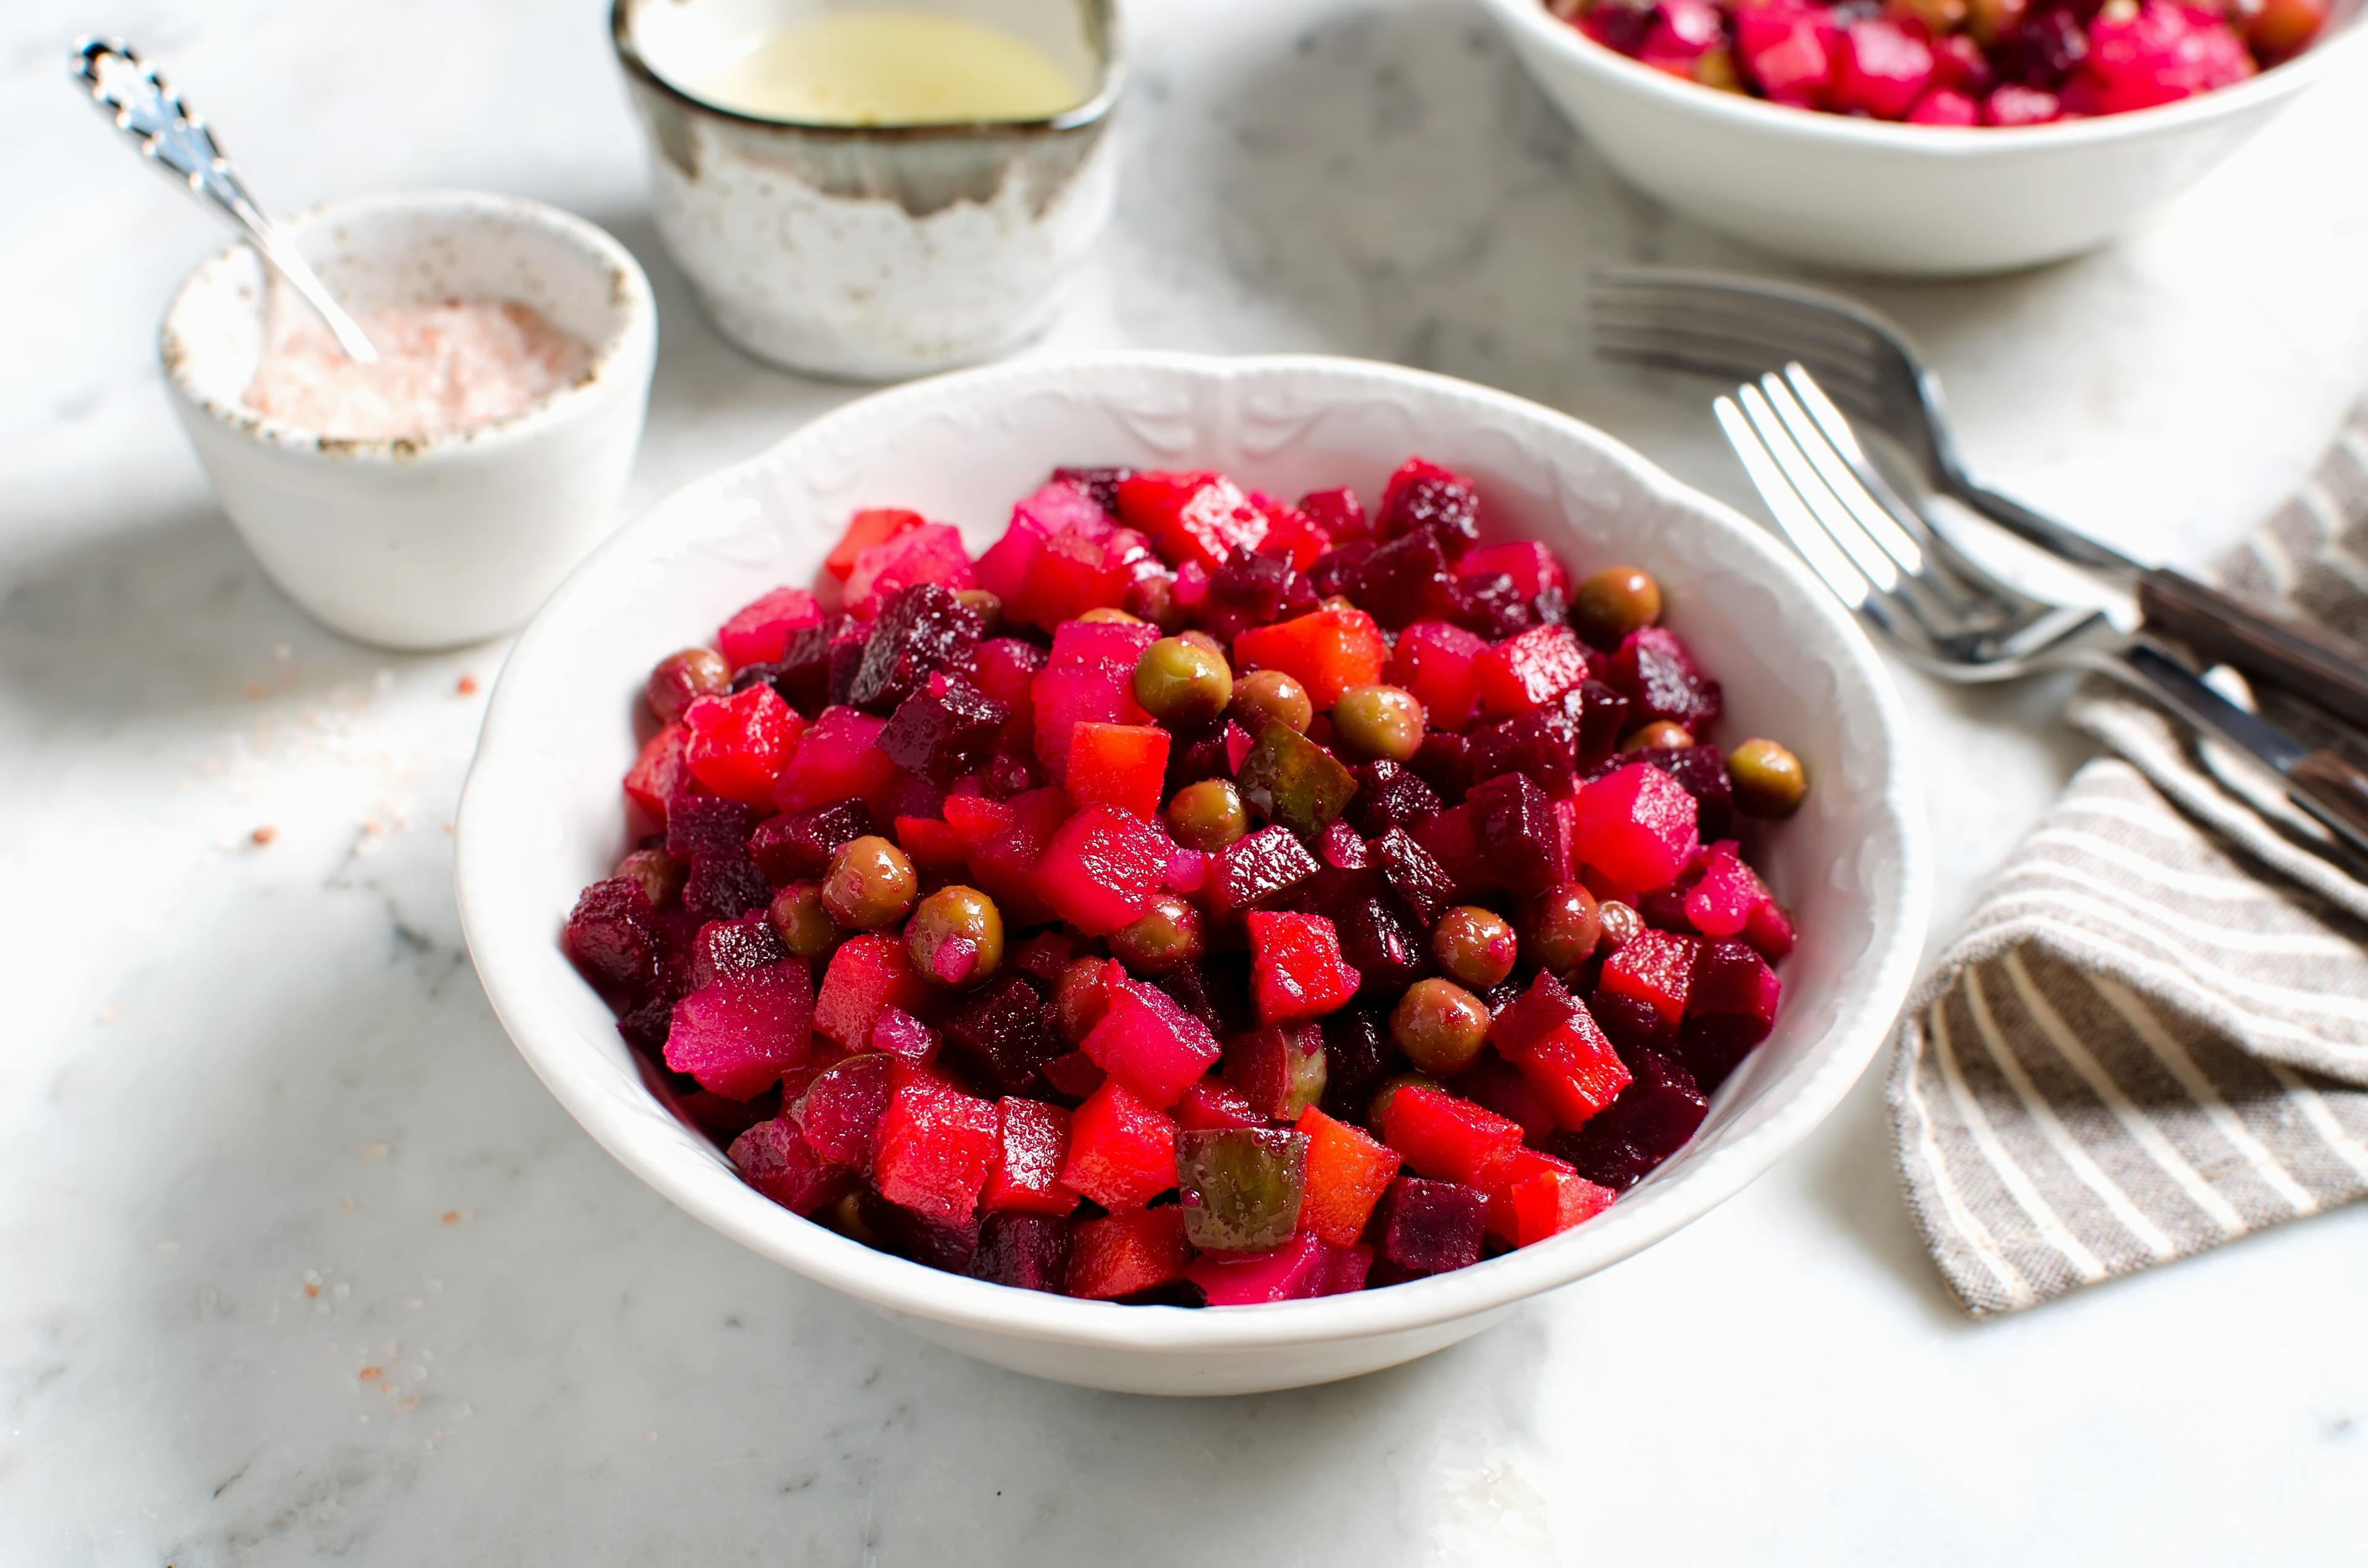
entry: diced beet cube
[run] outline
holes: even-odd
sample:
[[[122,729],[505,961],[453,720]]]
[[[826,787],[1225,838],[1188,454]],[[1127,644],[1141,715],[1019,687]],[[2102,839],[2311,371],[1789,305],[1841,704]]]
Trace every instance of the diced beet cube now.
[[[1401,1167],[1402,1156],[1357,1128],[1312,1107],[1302,1112],[1293,1128],[1309,1140],[1305,1163],[1305,1196],[1299,1218],[1300,1227],[1333,1247],[1354,1246],[1375,1207]]]
[[[1517,1248],[1531,1245],[1580,1224],[1609,1208],[1617,1192],[1581,1176],[1562,1160],[1526,1148],[1517,1154],[1515,1168],[1504,1185],[1488,1194],[1487,1229]]]
[[[1233,662],[1238,670],[1276,669],[1301,682],[1317,710],[1328,710],[1348,687],[1378,681],[1391,652],[1372,616],[1360,608],[1322,608],[1287,620],[1244,630],[1233,642]]]
[[[959,1222],[972,1217],[989,1168],[998,1153],[999,1116],[994,1104],[966,1095],[917,1068],[892,1060],[887,1104],[880,1119],[872,1175],[877,1191],[889,1200],[946,1223]]]
[[[1577,856],[1620,888],[1642,892],[1667,885],[1686,867],[1699,845],[1694,799],[1674,778],[1649,765],[1632,763],[1584,787],[1579,794],[1575,826]]]
[[[1489,1036],[1500,1055],[1514,1066],[1556,1124],[1566,1129],[1578,1128],[1611,1103],[1631,1080],[1628,1070],[1592,1016],[1551,973],[1541,972],[1525,992],[1493,1018]]]
[[[706,1089],[734,1099],[748,1100],[778,1082],[784,1070],[802,1062],[809,1052],[815,1002],[810,972],[804,961],[792,960],[764,970],[730,974],[688,994],[675,1005],[663,1055],[667,1068],[692,1075]]]
[[[973,1261],[983,1226],[974,1214],[949,1220],[898,1204],[871,1189],[859,1189],[859,1211],[863,1222],[871,1226],[884,1249],[930,1267],[955,1274],[967,1274]]]
[[[1483,1192],[1466,1185],[1402,1176],[1392,1182],[1383,1202],[1380,1217],[1379,1252],[1382,1257],[1411,1275],[1432,1275],[1471,1266],[1479,1260],[1484,1239],[1486,1200]]]
[[[1326,532],[1336,544],[1362,538],[1370,531],[1370,525],[1360,501],[1353,489],[1345,486],[1307,493],[1299,499],[1297,508]]]
[[[956,676],[934,671],[922,686],[900,703],[876,741],[882,753],[898,767],[944,786],[981,767],[991,756],[1011,710]]]
[[[997,1284],[1055,1294],[1063,1293],[1069,1257],[1071,1227],[1065,1220],[1042,1213],[1001,1211],[986,1213],[981,1222],[978,1243],[968,1270],[971,1277]]]
[[[1007,1096],[1021,1093],[1036,1083],[1044,1064],[1062,1052],[1042,1002],[1034,988],[1018,974],[1007,972],[993,979],[979,994],[965,1000],[944,1022],[944,1040],[949,1050],[975,1078]]]
[[[1268,722],[1240,765],[1236,779],[1243,797],[1270,821],[1302,834],[1318,834],[1338,817],[1359,788],[1355,777],[1329,751],[1281,722]]]
[[[630,877],[616,877],[590,884],[581,893],[564,928],[564,945],[570,958],[590,984],[612,1004],[636,1002],[652,993],[659,983],[660,944],[657,913],[641,884]]]
[[[752,665],[776,663],[781,660],[789,636],[794,631],[822,622],[823,612],[812,593],[784,585],[772,590],[746,606],[727,619],[718,632],[716,646],[735,671]]]
[[[1500,720],[1543,707],[1579,686],[1589,673],[1588,658],[1574,634],[1565,626],[1540,626],[1508,638],[1476,658],[1476,678],[1481,706],[1490,717]]]
[[[689,733],[688,727],[678,722],[666,725],[643,744],[623,781],[623,790],[632,801],[663,824],[667,813],[667,802],[688,784],[689,771],[683,758]]]
[[[1075,812],[1052,835],[1035,866],[1032,887],[1046,905],[1087,936],[1107,936],[1135,920],[1160,889],[1175,846],[1158,825],[1114,806],[1095,805]]]
[[[775,779],[791,756],[807,724],[770,687],[759,685],[727,698],[700,697],[685,710],[683,721],[688,732],[683,754],[685,766],[702,786],[727,799],[760,807],[772,802]]]
[[[1060,1174],[1060,1182],[1113,1212],[1140,1208],[1176,1185],[1175,1145],[1177,1128],[1171,1119],[1111,1076],[1096,1088],[1072,1115],[1068,1153]]]
[[[1328,1262],[1322,1244],[1311,1235],[1302,1234],[1288,1238],[1280,1244],[1260,1252],[1212,1253],[1195,1258],[1185,1273],[1187,1279],[1199,1288],[1211,1307],[1247,1305],[1304,1299],[1319,1294],[1328,1277]],[[1188,1210],[1187,1223],[1190,1235],[1190,1216]]]
[[[1064,466],[1053,470],[1053,481],[1075,487],[1089,497],[1112,522],[1119,517],[1118,485],[1136,471],[1121,466]]]
[[[1178,1132],[1176,1139],[1177,1179],[1188,1240],[1197,1248],[1254,1253],[1281,1244],[1296,1230],[1305,1190],[1305,1160],[1309,1140],[1304,1133],[1278,1129],[1253,1128]]]
[[[689,958],[691,985],[695,988],[705,987],[728,975],[764,969],[791,958],[763,915],[702,924],[692,941]]]
[[[1532,540],[1474,548],[1457,562],[1458,577],[1467,578],[1502,573],[1511,577],[1521,598],[1531,599],[1551,588],[1567,595],[1571,584],[1565,568],[1546,546]]]
[[[1093,805],[1110,805],[1140,818],[1154,818],[1158,814],[1170,744],[1169,733],[1156,725],[1127,725],[1081,722],[1074,726],[1064,786],[1073,803],[1081,810]]]
[[[1040,995],[1049,998],[1060,983],[1062,974],[1076,954],[1076,940],[1064,932],[1052,929],[1038,932],[1011,946],[1009,959],[1010,970],[1030,979],[1038,986]]]
[[[1253,1018],[1248,994],[1247,953],[1211,955],[1159,976],[1152,983],[1219,1037],[1248,1028]]]
[[[1579,728],[1562,705],[1544,707],[1474,731],[1470,738],[1469,765],[1471,778],[1486,780],[1508,774],[1525,775],[1548,794],[1559,796],[1571,792],[1581,745]]]
[[[880,1120],[888,1102],[891,1056],[867,1051],[829,1066],[813,1080],[788,1112],[819,1159],[868,1176],[872,1169]]]
[[[1619,767],[1645,764],[1659,769],[1677,780],[1696,801],[1698,830],[1702,839],[1714,839],[1732,833],[1734,817],[1732,788],[1721,749],[1706,743],[1680,748],[1647,748],[1601,759],[1594,771],[1604,775]]]
[[[1419,457],[1410,458],[1390,477],[1375,517],[1375,532],[1384,540],[1418,531],[1429,533],[1451,557],[1460,557],[1478,538],[1479,500],[1470,479]]]
[[[1632,719],[1664,720],[1677,723],[1700,738],[1721,713],[1723,702],[1719,684],[1702,676],[1678,638],[1664,627],[1651,626],[1629,634],[1609,664],[1609,681],[1635,705]]]
[[[695,857],[689,863],[680,897],[680,910],[697,921],[729,920],[767,905],[772,892],[760,869],[746,854]]]
[[[926,524],[860,551],[845,585],[845,602],[855,614],[882,619],[899,597],[924,585],[950,595],[975,585],[973,567],[957,529],[943,524]]]
[[[666,845],[667,853],[685,862],[706,858],[739,856],[746,852],[751,834],[758,820],[758,811],[746,803],[712,796],[679,796],[669,812]]]
[[[1441,620],[1424,620],[1406,627],[1399,636],[1388,666],[1387,680],[1412,693],[1423,705],[1427,720],[1436,729],[1461,730],[1470,722],[1480,698],[1479,660],[1490,651],[1486,640],[1459,626]]]
[[[1763,1040],[1772,1029],[1782,994],[1781,982],[1760,955],[1743,941],[1722,940],[1704,943],[1696,958],[1678,1047],[1679,1056],[1705,1093],[1714,1092],[1747,1054]]]
[[[1293,833],[1277,825],[1248,835],[1216,854],[1204,892],[1212,915],[1224,919],[1273,904],[1318,870],[1318,862]]]
[[[1435,730],[1429,732],[1407,767],[1437,793],[1444,806],[1460,804],[1474,778],[1470,760],[1471,742],[1463,734]]]
[[[1626,1043],[1640,1045],[1665,1040],[1674,1034],[1684,1014],[1700,943],[1695,938],[1645,927],[1605,960],[1594,994],[1594,1013],[1609,1031]]]
[[[1346,596],[1358,586],[1362,565],[1377,550],[1377,542],[1368,538],[1359,538],[1337,542],[1335,547],[1319,557],[1305,572],[1310,588],[1321,598]]]
[[[1391,1072],[1394,1054],[1384,1009],[1370,1005],[1347,1008],[1322,1020],[1327,1065],[1326,1091],[1321,1105],[1326,1114],[1341,1120],[1363,1121],[1372,1092]]]
[[[871,1039],[871,1051],[894,1057],[918,1066],[928,1066],[935,1061],[939,1042],[937,1032],[910,1014],[894,1006],[882,1008],[874,1022]]]
[[[871,813],[860,800],[847,800],[801,812],[776,815],[758,824],[747,840],[748,850],[768,880],[776,884],[823,877],[835,852],[856,838],[879,832]]]
[[[1119,514],[1127,526],[1144,532],[1171,563],[1195,562],[1212,573],[1238,550],[1256,550],[1269,528],[1265,517],[1230,480],[1212,472],[1138,472],[1121,481],[1118,488]]]
[[[1329,919],[1303,914],[1258,912],[1246,916],[1253,952],[1252,986],[1260,1022],[1273,1024],[1322,1016],[1344,1006],[1356,992],[1361,977],[1341,960],[1337,933]]]
[[[1008,928],[1044,923],[1054,918],[1054,912],[1038,894],[1034,875],[1050,841],[1070,814],[1067,798],[1058,788],[1030,790],[1001,803],[950,796],[945,804],[949,824],[973,844],[969,862],[975,883],[997,902]]]
[[[962,669],[971,684],[985,695],[1009,707],[1014,722],[1026,721],[1024,727],[1032,734],[1033,699],[1032,692],[1033,676],[1046,664],[1046,653],[1033,644],[1015,638],[997,638],[982,642],[974,647]]]
[[[1520,1127],[1445,1090],[1409,1084],[1390,1096],[1381,1128],[1383,1142],[1400,1153],[1413,1169],[1429,1176],[1484,1189],[1498,1182],[1523,1140]]]
[[[1690,1141],[1706,1114],[1706,1100],[1685,1068],[1650,1049],[1632,1052],[1634,1081],[1610,1107],[1575,1133],[1560,1133],[1549,1142],[1551,1150],[1571,1163],[1579,1175],[1615,1191],[1624,1191]]]
[[[1090,1300],[1117,1300],[1183,1279],[1192,1260],[1180,1209],[1172,1205],[1113,1214],[1105,1219],[1079,1222],[1072,1229],[1064,1289],[1069,1296]]]
[[[1489,1058],[1454,1080],[1455,1090],[1481,1106],[1520,1125],[1527,1144],[1539,1147],[1559,1131],[1545,1101],[1532,1089],[1518,1070],[1500,1059]]]
[[[1232,1085],[1218,1079],[1203,1079],[1188,1085],[1174,1108],[1178,1128],[1185,1131],[1209,1131],[1229,1128],[1260,1127],[1267,1121],[1251,1105],[1247,1096]]]
[[[927,519],[919,513],[895,508],[861,509],[854,513],[845,532],[825,559],[825,569],[835,581],[845,583],[852,572],[858,557],[864,551],[926,525]]]
[[[1188,1085],[1203,1075],[1220,1058],[1220,1048],[1208,1028],[1156,987],[1131,980],[1113,978],[1105,983],[1106,1010],[1083,1041],[1085,1054],[1156,1110],[1173,1106]]]
[[[1394,827],[1370,843],[1367,849],[1385,885],[1417,926],[1426,933],[1456,900],[1459,886],[1437,858],[1404,828]]]
[[[1499,888],[1501,869],[1492,864],[1480,846],[1476,812],[1468,801],[1440,811],[1416,826],[1410,836],[1446,879],[1448,903],[1467,902]],[[1373,845],[1377,859],[1387,875],[1391,861],[1381,850],[1382,840]],[[1409,907],[1409,911],[1421,923],[1419,913]]]
[[[1732,937],[1742,932],[1752,911],[1768,899],[1768,892],[1751,869],[1741,861],[1733,841],[1723,841],[1711,846],[1703,852],[1700,871],[1684,896],[1686,917],[1695,931],[1709,938]]]
[[[1079,1196],[1058,1180],[1068,1152],[1070,1114],[1056,1106],[1009,1096],[999,1102],[1000,1120],[998,1152],[980,1197],[980,1209],[986,1212],[1023,1211],[1048,1216],[1067,1216],[1077,1206]]]
[[[797,1214],[810,1216],[854,1188],[853,1174],[820,1160],[794,1125],[784,1118],[759,1122],[739,1134],[732,1142],[726,1153],[750,1187]]]
[[[1342,1247],[1327,1244],[1322,1244],[1322,1270],[1315,1293],[1318,1297],[1354,1293],[1364,1289],[1374,1260],[1374,1248],[1361,1244]]]
[[[1211,574],[1207,595],[1198,615],[1202,630],[1229,643],[1248,631],[1316,608],[1317,597],[1284,554],[1242,551]]]
[[[1795,930],[1790,916],[1771,896],[1750,913],[1742,935],[1744,939],[1771,963],[1780,961],[1791,953],[1796,942]]]
[[[1072,621],[1062,624],[1055,632],[1051,656],[1030,681],[1037,756],[1055,782],[1064,778],[1067,752],[1076,722],[1095,722],[1142,725],[1149,719],[1133,696],[1133,676],[1144,650],[1158,636],[1156,627],[1123,623]]]
[[[1080,1051],[1071,1051],[1054,1058],[1045,1065],[1042,1074],[1056,1094],[1081,1101],[1090,1095],[1107,1080],[1107,1074]]]
[[[830,957],[814,1008],[813,1028],[845,1051],[866,1051],[880,1011],[891,1006],[917,1015],[927,1010],[933,997],[928,983],[913,971],[904,942],[892,937],[865,933],[848,938]]]
[[[1468,795],[1465,809],[1471,812],[1480,849],[1503,886],[1519,896],[1530,896],[1570,880],[1571,873],[1554,810],[1541,788],[1526,775],[1509,773],[1475,785]]]
[[[850,799],[869,799],[889,782],[895,771],[894,764],[879,750],[878,739],[885,722],[849,707],[830,707],[805,732],[777,778],[772,801],[781,812],[793,813]]]
[[[1362,835],[1369,838],[1381,836],[1394,828],[1410,828],[1442,808],[1440,801],[1429,784],[1405,766],[1386,759],[1377,759],[1360,765],[1355,771],[1359,788],[1349,805],[1347,821]]]
[[[1426,530],[1409,534],[1380,546],[1356,564],[1348,592],[1383,628],[1402,628],[1421,620],[1452,620],[1460,607],[1447,556],[1434,535]]]
[[[1264,1118],[1289,1122],[1322,1098],[1327,1066],[1321,1028],[1311,1023],[1294,1027],[1269,1025],[1230,1038],[1224,1046],[1224,1073],[1249,1107]]]
[[[832,671],[837,649],[848,649],[849,680],[870,633],[870,626],[842,614],[791,631],[787,637],[782,653],[771,667],[768,682],[794,710],[812,720],[831,701]]]
[[[1262,553],[1286,560],[1294,572],[1304,573],[1332,549],[1332,536],[1318,521],[1302,510],[1254,491],[1248,498],[1268,520],[1269,530],[1259,548]],[[1311,588],[1306,591],[1306,608],[1312,608],[1317,597]],[[1300,607],[1287,606],[1285,614]]]
[[[1395,997],[1424,974],[1430,967],[1424,936],[1406,923],[1393,903],[1381,898],[1370,898],[1351,904],[1344,914],[1332,916],[1339,939],[1344,960],[1361,976],[1360,994],[1375,998]]]
[[[850,706],[883,715],[923,686],[930,674],[956,669],[966,664],[985,628],[977,610],[961,602],[949,588],[926,582],[903,590],[885,605],[871,628],[848,698]]]

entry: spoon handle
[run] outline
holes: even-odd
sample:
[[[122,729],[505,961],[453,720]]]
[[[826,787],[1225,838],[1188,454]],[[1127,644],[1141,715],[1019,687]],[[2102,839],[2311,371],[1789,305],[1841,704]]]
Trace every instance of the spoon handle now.
[[[237,169],[221,151],[206,120],[186,108],[177,93],[124,41],[90,37],[76,44],[70,65],[73,76],[87,89],[94,103],[134,143],[142,157],[244,233],[266,260],[322,318],[347,354],[359,362],[375,363],[379,356],[366,335],[337,302],[294,246],[260,209]]]

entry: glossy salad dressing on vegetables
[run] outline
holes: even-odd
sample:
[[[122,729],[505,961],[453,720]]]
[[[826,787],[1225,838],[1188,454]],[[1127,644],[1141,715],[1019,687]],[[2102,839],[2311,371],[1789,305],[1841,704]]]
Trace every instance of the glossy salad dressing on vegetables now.
[[[962,17],[913,12],[867,12],[820,16],[750,38],[743,52],[688,85],[697,97],[727,109],[768,119],[833,126],[909,125],[1043,119],[1077,106],[1087,94],[1046,53],[1011,33]]]

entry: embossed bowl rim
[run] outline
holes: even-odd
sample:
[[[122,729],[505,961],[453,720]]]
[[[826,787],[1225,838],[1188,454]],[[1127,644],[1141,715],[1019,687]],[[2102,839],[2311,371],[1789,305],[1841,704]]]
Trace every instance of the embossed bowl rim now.
[[[1216,1353],[1385,1335],[1486,1313],[1600,1270],[1665,1237],[1741,1189],[1811,1131],[1860,1076],[1887,1034],[1920,958],[1929,901],[1930,849],[1896,695],[1858,627],[1770,538],[1729,507],[1679,483],[1622,444],[1565,415],[1490,389],[1396,366],[1310,356],[1238,358],[1129,352],[1037,359],[936,377],[855,400],[757,457],[689,484],[620,531],[561,587],[518,640],[493,696],[457,821],[456,882],[464,932],[490,1003],[528,1062],[595,1140],[669,1199],[742,1244],[881,1310],[999,1335],[1121,1351]],[[1210,1311],[1084,1301],[983,1283],[874,1251],[791,1213],[744,1185],[712,1143],[668,1115],[643,1085],[605,1010],[562,955],[557,933],[576,886],[548,884],[569,841],[556,804],[591,790],[608,822],[603,855],[622,846],[614,782],[631,748],[561,715],[572,693],[584,707],[585,666],[605,643],[630,642],[634,667],[644,654],[629,613],[688,551],[734,561],[791,550],[811,573],[833,540],[828,532],[780,540],[759,496],[767,483],[839,483],[866,459],[884,457],[883,433],[1008,410],[1023,399],[1105,406],[1118,389],[1164,389],[1185,426],[1266,395],[1327,404],[1382,400],[1427,429],[1442,421],[1535,447],[1565,474],[1602,472],[1659,517],[1708,531],[1721,559],[1776,608],[1801,660],[1830,668],[1838,699],[1864,720],[1865,755],[1844,760],[1867,777],[1860,888],[1873,926],[1864,950],[1837,960],[1847,988],[1823,1034],[1750,1098],[1725,1141],[1686,1153],[1598,1218],[1553,1240],[1453,1273],[1344,1297]],[[628,743],[637,676],[599,708]],[[866,505],[896,504],[894,472]],[[1095,453],[1042,454],[1043,469]],[[734,606],[701,606],[710,624]],[[1373,453],[1382,472],[1405,455]],[[750,576],[750,595],[781,579]]]

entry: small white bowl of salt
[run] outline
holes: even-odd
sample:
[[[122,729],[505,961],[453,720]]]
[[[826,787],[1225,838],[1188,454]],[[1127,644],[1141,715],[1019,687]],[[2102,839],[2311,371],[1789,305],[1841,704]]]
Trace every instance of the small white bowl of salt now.
[[[224,509],[275,582],[314,618],[353,638],[394,648],[427,649],[471,642],[516,628],[610,528],[642,427],[655,354],[655,312],[646,278],[629,252],[598,228],[543,204],[487,193],[421,192],[378,195],[324,206],[278,225],[376,348],[375,363],[349,357],[322,321],[244,244],[221,252],[192,273],[167,310],[161,335],[162,360],[179,415]]]

